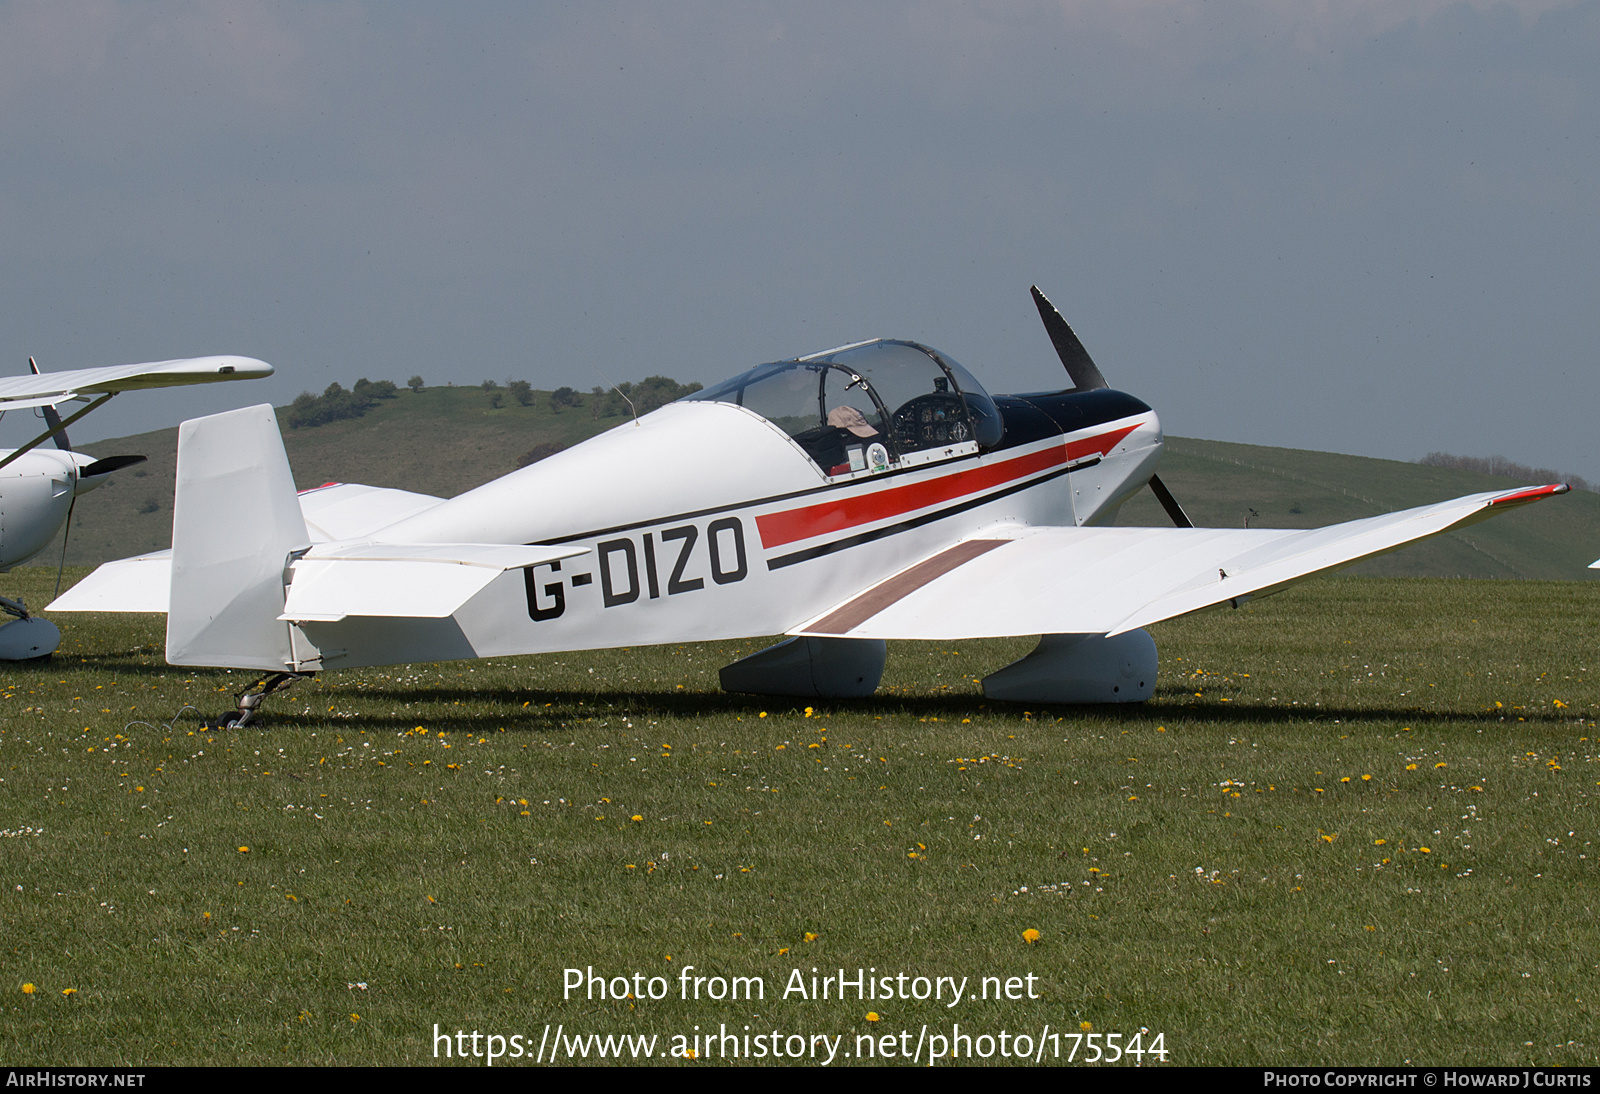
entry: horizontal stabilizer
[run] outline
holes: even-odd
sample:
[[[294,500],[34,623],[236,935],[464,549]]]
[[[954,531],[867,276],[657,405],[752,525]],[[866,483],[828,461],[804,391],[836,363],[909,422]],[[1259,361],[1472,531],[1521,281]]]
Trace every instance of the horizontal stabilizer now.
[[[280,620],[298,622],[334,622],[350,616],[410,618],[443,618],[452,614],[503,572],[585,554],[588,548],[483,544],[360,544],[319,544],[293,563],[293,577]]]
[[[146,612],[164,613],[168,610],[172,554],[171,549],[105,563],[58,597],[47,607],[47,611]]]
[[[864,638],[941,640],[1033,634],[1119,634],[1207,607],[1273,592],[1312,575],[1334,569],[1567,490],[1565,486],[1553,485],[1477,495],[1318,529],[1011,528],[958,544],[905,570],[788,632],[799,635]]]

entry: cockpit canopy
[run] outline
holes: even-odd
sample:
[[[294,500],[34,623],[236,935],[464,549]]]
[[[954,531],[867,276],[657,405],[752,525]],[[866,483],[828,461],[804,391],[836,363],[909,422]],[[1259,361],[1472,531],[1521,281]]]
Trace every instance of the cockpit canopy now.
[[[1003,427],[998,408],[974,377],[953,359],[918,343],[878,339],[802,358],[762,365],[684,399],[733,403],[753,411],[785,431],[830,476],[870,473],[974,454],[999,443]]]

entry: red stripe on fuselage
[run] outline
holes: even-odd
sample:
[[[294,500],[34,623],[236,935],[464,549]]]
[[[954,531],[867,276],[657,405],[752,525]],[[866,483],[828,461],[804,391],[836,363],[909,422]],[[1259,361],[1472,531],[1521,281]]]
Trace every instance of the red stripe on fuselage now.
[[[990,465],[967,469],[933,479],[869,493],[840,497],[826,502],[756,517],[756,522],[763,546],[769,549],[805,539],[887,519],[992,488],[1093,455],[1106,456],[1137,424]]]

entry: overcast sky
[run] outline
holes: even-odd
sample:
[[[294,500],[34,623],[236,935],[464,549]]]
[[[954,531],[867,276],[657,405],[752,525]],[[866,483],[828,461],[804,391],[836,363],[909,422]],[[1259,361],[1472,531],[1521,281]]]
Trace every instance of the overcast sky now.
[[[274,379],[182,394],[125,394],[75,430],[83,440],[175,424],[180,418],[370,377],[464,383],[524,377],[540,388],[666,375],[706,383],[754,364],[877,336],[913,338],[948,351],[999,393],[1065,384],[1026,290],[1037,281],[1074,325],[1111,383],[1151,402],[1172,434],[1414,459],[1432,450],[1506,457],[1600,479],[1596,415],[1600,408],[1600,2],[1158,2],[508,4],[67,2],[0,4],[0,373],[22,372],[31,353],[49,370],[227,352],[262,357],[278,369]],[[0,421],[0,443],[16,443],[27,425]]]

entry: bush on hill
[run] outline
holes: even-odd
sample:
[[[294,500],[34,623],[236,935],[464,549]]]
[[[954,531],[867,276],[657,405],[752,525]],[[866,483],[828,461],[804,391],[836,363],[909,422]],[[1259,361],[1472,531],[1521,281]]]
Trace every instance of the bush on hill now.
[[[635,411],[641,416],[685,396],[702,389],[702,385],[696,382],[681,384],[670,378],[658,375],[649,377],[636,383],[625,382],[610,390],[598,387],[593,390],[592,410],[596,418],[626,415],[630,413],[629,405],[630,401]]]
[[[380,400],[396,398],[397,386],[389,380],[372,381],[362,378],[357,380],[353,388],[347,392],[336,382],[329,385],[321,396],[315,396],[306,391],[296,398],[290,408],[288,422],[291,428],[313,427],[335,421],[362,417]]]

